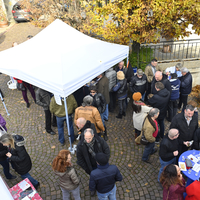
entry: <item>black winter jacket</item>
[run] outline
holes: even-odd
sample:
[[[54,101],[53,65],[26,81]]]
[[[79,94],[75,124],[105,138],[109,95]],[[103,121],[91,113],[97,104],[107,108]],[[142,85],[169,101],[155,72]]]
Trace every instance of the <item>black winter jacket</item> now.
[[[90,95],[93,97],[93,101],[92,105],[97,108],[100,114],[101,114],[105,111],[106,107],[106,101],[104,97],[101,93],[96,93],[94,96]]]
[[[15,141],[15,149],[11,149],[11,152],[12,156],[10,158],[12,164],[13,164],[15,171],[21,175],[23,175],[27,173],[31,170],[32,166],[32,163],[29,155],[26,150],[24,146],[25,142],[24,140],[19,141],[19,139],[17,142]],[[15,139],[15,135],[14,138]]]
[[[8,149],[5,145],[4,147],[2,143],[0,143],[0,161],[3,161],[7,159],[6,153],[8,153]]]
[[[122,176],[119,170],[116,165],[111,165],[107,164],[103,166],[99,165],[97,165],[97,169],[96,169],[92,171],[90,176],[89,187],[90,191],[94,191],[96,190],[100,193],[107,193],[113,189],[116,181],[122,181]]]
[[[199,150],[200,150],[200,128],[199,128],[195,131],[194,136],[194,146],[193,144],[194,149]]]
[[[125,79],[123,80],[118,80],[118,84],[120,84],[121,85],[119,89],[117,91],[118,100],[119,99],[122,97],[127,95],[128,88],[127,85],[127,80]]]
[[[171,122],[170,129],[173,128],[175,128],[179,130],[179,139],[183,144],[183,141],[190,141],[194,139],[194,134],[198,127],[198,119],[197,115],[194,114],[192,117],[192,121],[191,119],[189,126],[188,125],[184,115],[184,113],[180,113],[176,115],[175,115]]]
[[[192,76],[190,72],[189,72],[184,76],[182,76],[179,78],[181,82],[180,89],[180,93],[183,95],[187,95],[191,93],[192,87]]]
[[[167,90],[170,92],[170,96],[171,94],[171,89],[172,91],[171,86],[171,85],[169,81],[167,76],[164,74],[163,73],[163,77],[161,81],[158,82],[162,82]],[[156,94],[157,92],[157,90],[155,88],[155,83],[159,81],[156,81],[155,76],[154,77],[151,84],[151,92],[152,94]]]
[[[40,106],[42,106],[44,110],[48,110],[49,108],[51,97],[49,92],[44,90],[40,88],[39,87],[36,91],[36,103]]]
[[[161,142],[160,145],[159,155],[163,161],[167,161],[166,162],[171,160],[175,157],[173,153],[173,152],[177,150],[179,151],[179,141],[180,140],[176,139],[171,140],[168,136],[168,134],[166,134]]]
[[[128,67],[126,66],[123,67],[123,71],[125,75],[125,79],[126,77],[128,84],[131,80],[131,78],[134,74],[132,66],[130,62],[129,61]],[[115,68],[116,73],[117,72],[119,71],[119,67],[117,65]]]
[[[160,113],[158,117],[158,120],[161,120],[165,118],[167,110],[168,104],[170,97],[170,93],[165,87],[164,89],[159,91],[155,94],[154,93],[153,97],[148,100],[148,104],[155,108],[158,108],[160,111]]]
[[[136,75],[134,75],[131,79],[129,87],[132,93],[139,92],[143,95],[148,88],[147,78],[145,74],[143,74],[142,78],[140,78]]]
[[[77,148],[77,164],[81,166],[86,172],[86,173],[90,174],[93,169],[97,167],[96,161],[95,160],[88,151],[88,148],[84,142],[84,137],[82,137],[80,142],[78,143]],[[108,145],[105,140],[98,136],[99,135],[94,135],[94,136],[96,140],[94,144],[94,149],[95,153],[101,152],[105,153],[109,158],[110,156],[110,150]],[[92,165],[93,162],[93,167]]]

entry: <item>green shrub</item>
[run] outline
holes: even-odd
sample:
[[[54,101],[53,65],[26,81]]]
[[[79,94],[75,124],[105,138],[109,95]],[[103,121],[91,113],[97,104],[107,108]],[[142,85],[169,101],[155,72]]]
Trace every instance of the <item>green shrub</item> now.
[[[132,67],[136,67],[142,69],[144,71],[145,68],[147,64],[151,63],[150,62],[153,58],[153,49],[152,49],[149,47],[141,47],[138,55],[136,52],[134,52],[130,53],[129,56],[129,60],[132,66]]]

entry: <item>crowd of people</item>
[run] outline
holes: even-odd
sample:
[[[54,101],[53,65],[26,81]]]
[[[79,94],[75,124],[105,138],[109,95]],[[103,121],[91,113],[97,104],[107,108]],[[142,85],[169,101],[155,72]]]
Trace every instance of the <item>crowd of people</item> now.
[[[116,165],[109,165],[110,149],[106,141],[109,140],[107,132],[106,123],[109,118],[109,112],[114,112],[118,102],[118,113],[116,117],[120,121],[126,116],[127,100],[129,94],[132,98],[133,118],[133,125],[135,129],[135,145],[145,144],[142,160],[145,164],[151,164],[150,155],[155,154],[158,150],[155,144],[160,144],[159,151],[160,169],[157,179],[163,188],[163,200],[178,199],[184,199],[183,193],[187,192],[186,199],[190,199],[190,195],[196,195],[196,199],[200,199],[200,196],[195,188],[199,185],[198,181],[193,182],[186,188],[184,179],[181,174],[180,169],[177,165],[179,156],[184,152],[192,148],[200,151],[200,130],[198,127],[198,112],[194,113],[196,109],[193,104],[188,102],[188,96],[191,92],[192,88],[192,76],[188,69],[184,67],[180,63],[175,66],[173,71],[166,70],[164,74],[158,65],[156,59],[152,59],[151,63],[147,65],[144,72],[139,68],[135,75],[129,62],[126,67],[122,60],[115,68],[111,68],[67,97],[67,108],[71,143],[79,140],[76,153],[77,159],[77,164],[90,176],[89,187],[92,196],[97,195],[99,199],[116,199],[116,182],[123,179],[121,174]],[[16,172],[20,174],[23,179],[27,177],[36,188],[41,184],[29,174],[32,165],[31,160],[24,146],[25,140],[22,136],[7,134],[3,134],[0,138],[0,163],[3,167],[4,173],[7,179],[13,179],[17,177],[9,173],[9,161]],[[67,122],[64,101],[61,97],[62,105],[57,105],[54,95],[40,88],[33,90],[31,85],[21,80],[17,80],[19,84],[22,83],[21,90],[28,109],[30,105],[25,96],[27,96],[27,89],[29,89],[36,104],[43,107],[45,114],[45,126],[46,132],[52,135],[57,134],[53,131],[52,126],[57,127],[58,133],[58,139],[61,145],[65,146],[64,122]],[[61,150],[53,161],[52,166],[55,175],[59,177],[59,183],[65,200],[70,198],[71,191],[75,200],[81,200],[79,186],[80,180],[76,171],[71,161],[71,153],[67,150]],[[164,134],[165,130],[164,121],[166,119],[171,123],[168,133]],[[75,135],[74,124],[79,133]],[[189,145],[191,141],[194,141],[192,146]],[[176,113],[179,109],[180,113]]]

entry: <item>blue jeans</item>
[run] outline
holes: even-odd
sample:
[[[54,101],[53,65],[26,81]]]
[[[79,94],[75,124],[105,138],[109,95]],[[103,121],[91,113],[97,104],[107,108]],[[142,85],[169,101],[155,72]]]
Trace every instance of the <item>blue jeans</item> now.
[[[142,158],[143,162],[144,161],[148,160],[149,155],[154,153],[155,149],[154,150],[155,142],[152,143],[148,143],[145,147]]]
[[[81,200],[80,196],[80,192],[79,185],[76,189],[72,190],[67,190],[61,187],[62,192],[63,196],[63,200],[69,200],[70,198],[70,191],[72,193],[75,200]]]
[[[176,157],[175,157],[169,161],[163,161],[160,156],[159,158],[161,166],[160,170],[159,171],[158,178],[158,182],[160,182],[160,177],[163,170],[165,166],[166,166],[170,164],[176,164]]]
[[[21,175],[22,180],[23,179],[24,179],[28,178],[30,182],[31,182],[34,187],[38,184],[38,181],[36,180],[32,177],[31,176],[29,173],[25,173],[27,174]]]
[[[107,199],[112,200],[116,200],[116,184],[114,187],[110,192],[102,194],[103,193],[99,193],[97,190],[97,195],[99,200],[109,200]]]
[[[66,121],[66,116],[62,117],[58,117],[56,116],[57,121],[57,125],[59,138],[60,143],[63,144],[65,142],[64,133],[64,121]],[[68,115],[69,121],[69,125],[70,133],[71,143],[75,142],[74,141],[74,133],[73,122],[72,115]]]
[[[108,108],[108,104],[106,104],[106,108],[103,114],[103,116],[104,120],[108,120],[109,114]]]
[[[126,103],[126,99],[118,99],[119,110],[119,114],[123,115],[122,114],[123,112],[126,113],[126,105],[127,107]]]
[[[144,94],[142,96],[142,100],[144,101],[146,93],[145,91]]]
[[[7,179],[10,179],[12,176],[12,174],[10,174],[9,169],[10,169],[8,160],[7,159],[3,161],[0,161],[1,166],[2,164],[4,174]]]

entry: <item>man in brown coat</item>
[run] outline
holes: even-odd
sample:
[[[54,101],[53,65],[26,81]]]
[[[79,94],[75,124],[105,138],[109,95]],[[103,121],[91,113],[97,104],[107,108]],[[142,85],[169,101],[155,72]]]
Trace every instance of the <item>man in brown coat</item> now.
[[[107,122],[109,114],[108,109],[108,104],[110,103],[109,90],[109,81],[107,77],[102,74],[101,74],[96,78],[98,78],[96,86],[97,86],[97,90],[99,94],[100,93],[105,97],[106,103],[106,109],[103,114],[104,121],[105,119]]]
[[[82,117],[94,124],[98,135],[101,135],[101,131],[105,131],[100,114],[96,107],[92,106],[93,99],[94,98],[89,95],[88,95],[84,97],[82,106],[76,108],[75,112],[74,121],[75,125],[77,125],[77,119]]]

